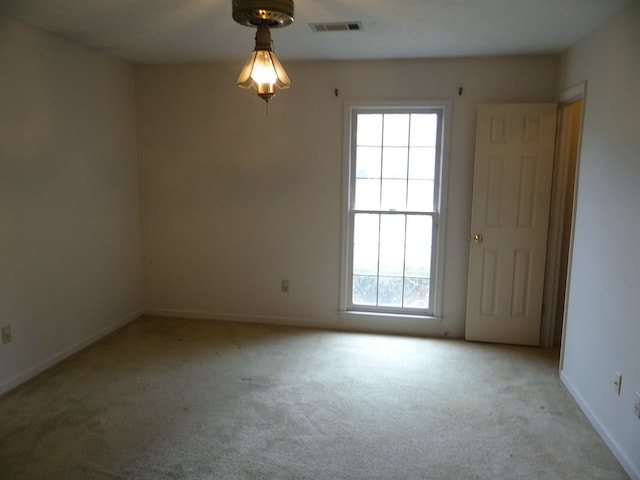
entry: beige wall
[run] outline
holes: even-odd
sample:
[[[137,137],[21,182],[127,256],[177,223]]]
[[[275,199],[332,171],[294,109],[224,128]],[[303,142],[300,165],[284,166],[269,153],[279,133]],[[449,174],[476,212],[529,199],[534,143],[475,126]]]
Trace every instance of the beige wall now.
[[[135,125],[134,80],[132,67],[101,54],[0,16],[0,294],[0,323],[12,326],[13,342],[0,346],[0,393],[138,314],[142,309],[138,184]]]
[[[464,325],[476,107],[481,102],[553,102],[557,86],[557,56],[441,60],[285,63],[294,86],[278,94],[267,110],[254,93],[234,87],[240,65],[136,66],[136,82],[146,307],[156,312],[207,317],[300,323],[329,326],[370,327],[338,318],[343,132],[343,105],[346,100],[450,100],[453,106],[449,158],[449,191],[444,283],[443,318],[438,321],[395,322],[387,328],[436,335],[463,336]],[[280,279],[290,279],[290,294],[280,294]],[[464,86],[463,96],[458,96],[458,86]]]
[[[640,127],[638,113],[640,109],[640,2],[635,1],[593,33],[567,52],[562,61],[560,83],[562,90],[585,80],[587,87],[578,182],[573,255],[571,263],[564,356],[563,379],[585,412],[633,478],[640,479],[640,419],[633,417],[633,404],[640,387],[640,321],[638,302],[640,287],[640,255],[637,247],[640,234]],[[623,376],[621,397],[616,395],[612,386],[616,370]]]

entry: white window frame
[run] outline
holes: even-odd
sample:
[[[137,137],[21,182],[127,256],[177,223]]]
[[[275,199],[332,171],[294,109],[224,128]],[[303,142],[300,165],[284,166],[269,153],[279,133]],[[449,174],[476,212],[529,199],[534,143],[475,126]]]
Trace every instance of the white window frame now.
[[[339,310],[341,317],[350,315],[365,316],[381,316],[425,319],[442,317],[446,224],[446,205],[448,178],[448,166],[451,101],[386,102],[354,101],[344,103],[343,170],[341,256]],[[434,256],[431,283],[431,302],[428,310],[373,308],[361,308],[357,305],[350,305],[350,297],[353,232],[350,212],[355,188],[353,170],[355,161],[352,141],[355,141],[355,125],[354,118],[357,113],[415,113],[438,110],[441,114],[440,151],[437,159],[433,223],[434,230],[432,247]]]

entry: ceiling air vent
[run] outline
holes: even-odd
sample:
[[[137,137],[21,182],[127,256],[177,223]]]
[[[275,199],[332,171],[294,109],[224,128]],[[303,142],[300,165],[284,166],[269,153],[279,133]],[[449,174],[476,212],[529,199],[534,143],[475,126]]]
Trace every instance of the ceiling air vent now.
[[[311,23],[309,24],[311,28],[314,32],[327,32],[350,31],[362,31],[362,22],[332,22],[330,23]]]

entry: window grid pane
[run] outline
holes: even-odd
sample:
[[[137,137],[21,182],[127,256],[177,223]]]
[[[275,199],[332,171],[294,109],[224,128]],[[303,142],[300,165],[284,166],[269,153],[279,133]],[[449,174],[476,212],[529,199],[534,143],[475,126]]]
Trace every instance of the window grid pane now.
[[[433,113],[428,114],[412,114],[411,118],[410,145],[415,147],[422,146],[436,146],[437,142],[438,120],[438,115]]]
[[[371,147],[359,146],[357,149],[357,161],[356,178],[373,178],[371,179],[381,178],[381,154],[382,150],[381,147]]]
[[[384,146],[409,146],[409,128],[410,114],[383,114],[383,137],[382,142]]]
[[[406,210],[407,202],[407,184],[406,180],[382,179],[382,188],[380,202],[380,206],[382,210],[393,211],[402,211]]]
[[[380,146],[382,137],[382,128],[383,114],[358,114],[358,121],[357,144],[359,146]]]
[[[409,151],[407,147],[390,147],[384,146],[383,151],[382,178],[393,179],[406,179],[408,176],[407,172],[408,166],[408,155]]]
[[[434,147],[411,147],[409,150],[409,159],[408,178],[413,179],[435,179],[435,157],[436,151]]]

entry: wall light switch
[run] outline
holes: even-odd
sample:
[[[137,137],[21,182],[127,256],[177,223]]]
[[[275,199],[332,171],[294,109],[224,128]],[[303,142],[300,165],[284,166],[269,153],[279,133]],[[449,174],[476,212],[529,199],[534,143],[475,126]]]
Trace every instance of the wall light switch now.
[[[635,402],[634,409],[634,414],[639,420],[640,418],[640,392],[636,392]]]

